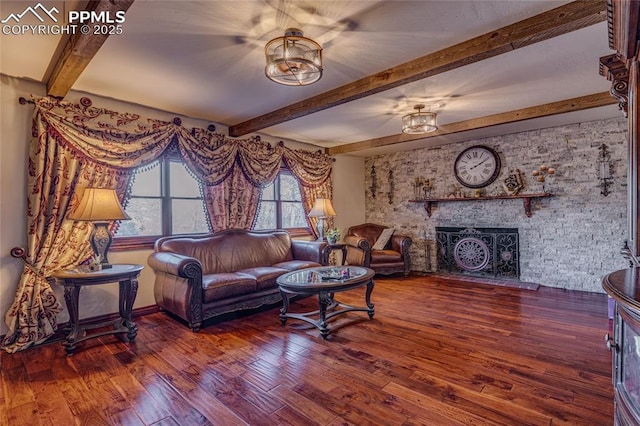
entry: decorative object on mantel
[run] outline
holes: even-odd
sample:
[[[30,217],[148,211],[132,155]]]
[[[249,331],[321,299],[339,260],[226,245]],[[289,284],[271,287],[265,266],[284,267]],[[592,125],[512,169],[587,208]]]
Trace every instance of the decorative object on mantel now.
[[[491,147],[483,145],[476,145],[463,150],[457,157],[454,163],[454,175],[459,183],[468,188],[483,188],[494,182],[500,174],[501,166],[501,162],[500,157],[496,150]]]
[[[549,167],[543,164],[538,169],[533,171],[532,175],[538,178],[536,180],[542,184],[542,192],[544,193],[548,192],[545,189],[545,183],[547,179],[551,176],[555,174],[556,170],[555,168]]]
[[[394,190],[395,189],[394,178],[393,170],[390,169],[388,173],[388,181],[389,185],[388,200],[389,204],[393,204]]]
[[[418,104],[413,107],[417,112],[408,114],[402,117],[402,132],[406,134],[423,134],[435,131],[438,129],[436,122],[437,116],[435,112],[421,112],[421,110],[425,108],[425,104]]]
[[[319,80],[322,76],[322,47],[314,41],[303,36],[303,32],[296,28],[290,28],[285,31],[284,36],[275,38],[267,43],[265,47],[266,64],[265,69],[265,75],[271,80],[280,84],[292,86],[300,86],[309,85]]]
[[[503,187],[507,195],[517,195],[523,188],[523,182],[520,170],[518,169],[512,169],[504,180]]]
[[[416,177],[412,183],[412,185],[414,192],[414,200],[422,200],[430,198],[431,192],[433,188],[431,180],[429,178],[425,178],[421,177]]]
[[[431,180],[427,178],[423,180],[423,191],[424,199],[430,198],[433,187]]]
[[[610,155],[610,153],[606,144],[602,144],[599,148],[600,151],[598,159],[599,161],[599,179],[600,183],[601,195],[606,196],[610,195],[609,186],[613,183],[612,170],[612,165]]]
[[[78,204],[68,217],[71,220],[93,222],[94,226],[90,236],[90,243],[95,255],[94,260],[101,265],[101,269],[107,269],[112,267],[107,258],[109,248],[112,242],[112,235],[109,229],[110,222],[117,220],[129,220],[130,218],[124,211],[119,201],[115,190],[107,188],[98,188],[86,187]]]
[[[372,198],[376,198],[377,186],[377,179],[376,170],[374,165],[372,165],[370,175],[371,179],[371,183],[370,187],[371,193]]]

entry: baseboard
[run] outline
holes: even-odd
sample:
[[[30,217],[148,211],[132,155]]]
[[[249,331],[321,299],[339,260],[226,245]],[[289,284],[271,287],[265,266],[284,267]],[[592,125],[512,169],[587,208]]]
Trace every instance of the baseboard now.
[[[65,334],[64,330],[69,322],[59,324],[54,334],[38,345],[31,346],[34,347],[59,342],[65,338]],[[118,313],[113,313],[109,314],[101,315],[80,320],[80,324],[107,322],[116,320],[120,317]],[[149,306],[133,309],[132,314],[132,318],[140,317],[158,312],[161,309],[156,305]],[[0,335],[0,341],[4,340],[5,335]]]

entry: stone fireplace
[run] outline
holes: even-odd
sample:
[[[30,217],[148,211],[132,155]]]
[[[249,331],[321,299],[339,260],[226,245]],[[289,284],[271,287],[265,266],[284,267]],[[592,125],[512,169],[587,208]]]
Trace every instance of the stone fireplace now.
[[[460,274],[501,278],[519,279],[520,275],[519,256],[519,241],[518,228],[492,228],[436,227],[437,259],[438,271]]]

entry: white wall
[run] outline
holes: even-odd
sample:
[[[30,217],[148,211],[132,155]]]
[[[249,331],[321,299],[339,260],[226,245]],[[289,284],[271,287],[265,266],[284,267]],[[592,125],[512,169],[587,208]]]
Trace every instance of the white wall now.
[[[0,313],[3,319],[13,300],[22,268],[21,262],[8,254],[12,247],[26,247],[26,174],[31,127],[32,105],[19,105],[18,100],[20,96],[28,98],[30,94],[41,96],[45,94],[44,85],[0,74],[0,115],[1,119],[0,138]],[[334,207],[338,214],[335,224],[342,229],[364,220],[364,160],[356,157],[341,157],[334,163]],[[118,312],[118,284],[103,285],[83,289],[80,298],[80,317],[84,318]],[[171,120],[176,114],[79,92],[72,92],[64,99],[77,103],[82,96],[90,96],[94,106],[108,108],[123,112],[131,112],[153,118]],[[133,309],[155,304],[153,293],[154,274],[147,266],[140,276],[138,294]],[[138,250],[122,252],[110,252],[110,260],[114,263],[137,263],[147,265],[146,260],[152,250]],[[211,122],[181,116],[184,127],[197,127],[206,128]],[[314,150],[318,147],[285,140],[287,147]],[[4,322],[0,320],[0,335],[4,335],[9,330]],[[60,287],[54,286],[60,302],[64,306],[64,300]],[[59,323],[68,320],[66,309],[58,318]],[[228,128],[215,123],[219,132],[226,133]],[[279,141],[262,136],[263,140],[275,144]]]

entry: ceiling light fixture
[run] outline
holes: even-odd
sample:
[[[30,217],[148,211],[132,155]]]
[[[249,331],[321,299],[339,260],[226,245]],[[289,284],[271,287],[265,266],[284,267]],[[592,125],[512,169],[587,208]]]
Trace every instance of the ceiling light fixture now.
[[[266,76],[276,83],[293,86],[302,86],[311,84],[319,80],[322,76],[322,47],[314,41],[303,36],[303,32],[296,28],[288,28],[283,37],[278,37],[268,42],[265,48],[266,63],[265,72]]]
[[[418,111],[403,116],[402,121],[402,132],[408,134],[422,134],[432,132],[437,130],[436,117],[436,113],[432,112],[421,112],[421,109],[425,108],[425,104],[418,104],[413,107]]]

